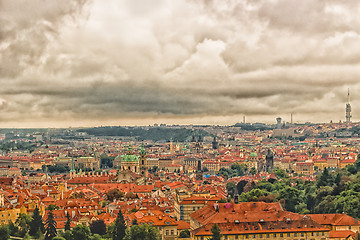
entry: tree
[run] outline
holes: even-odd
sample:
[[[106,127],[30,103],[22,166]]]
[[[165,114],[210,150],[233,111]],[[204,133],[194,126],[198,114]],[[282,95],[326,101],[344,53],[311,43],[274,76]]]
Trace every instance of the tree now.
[[[72,234],[70,230],[65,230],[65,232],[62,232],[61,235],[64,239],[69,240],[73,239],[72,238]]]
[[[14,236],[18,233],[19,229],[12,221],[11,221],[10,220],[8,226],[10,235]]]
[[[53,210],[49,210],[48,213],[47,219],[45,223],[45,240],[50,240],[57,235],[56,226],[56,222],[54,220]]]
[[[122,213],[120,209],[119,212],[115,221],[115,224],[113,232],[113,240],[123,240],[125,236],[126,232],[126,227],[124,218]]]
[[[70,230],[71,230],[71,222],[69,213],[67,212],[66,216],[67,220],[65,224],[65,230],[64,228],[65,231]]]
[[[295,212],[295,206],[301,202],[302,202],[300,198],[301,194],[300,190],[296,189],[297,188],[287,186],[279,192],[279,199],[284,199],[285,201],[285,206],[286,210],[293,212]]]
[[[211,231],[213,235],[212,234],[212,238],[209,239],[211,240],[221,240],[221,236],[222,237],[220,229],[216,223],[212,226]]]
[[[39,207],[38,209],[37,205],[33,213],[32,220],[29,225],[30,229],[29,232],[30,235],[38,238],[39,237],[39,233],[44,233],[45,230],[43,220],[40,214]]]
[[[3,224],[0,228],[0,240],[8,240],[10,235],[9,233],[10,233],[8,226],[4,225]]]
[[[160,240],[160,236],[158,231],[155,227],[147,225],[148,224],[144,224],[142,225],[135,225],[130,228],[126,233],[124,240]]]
[[[105,235],[106,233],[106,225],[103,220],[97,220],[92,222],[91,221],[90,227],[91,233],[94,234]]]
[[[89,240],[90,238],[90,231],[89,227],[80,224],[73,228],[72,233],[72,240]]]
[[[58,206],[54,204],[50,204],[46,209],[47,210],[57,210],[60,208]]]
[[[190,231],[186,229],[186,230],[181,231],[179,235],[179,238],[190,238],[191,234],[190,236]]]
[[[120,199],[124,197],[124,193],[119,190],[120,189],[115,188],[111,190],[106,193],[106,199],[111,202],[117,199]]]
[[[24,213],[20,213],[18,218],[17,218],[15,223],[18,228],[18,231],[16,235],[20,237],[23,237],[28,233],[29,229],[29,225],[32,220],[32,218],[28,215]]]
[[[134,218],[132,222],[132,225],[138,225],[138,222],[136,218]]]

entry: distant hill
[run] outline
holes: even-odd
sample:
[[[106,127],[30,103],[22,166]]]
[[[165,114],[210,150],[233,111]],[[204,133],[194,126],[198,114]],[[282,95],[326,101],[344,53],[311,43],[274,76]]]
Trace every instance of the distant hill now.
[[[120,136],[135,137],[139,140],[167,141],[173,140],[174,141],[184,142],[190,139],[194,133],[193,130],[185,128],[178,128],[156,127],[152,127],[148,129],[137,127],[131,127],[111,126],[106,127],[98,127],[92,128],[78,129],[77,131],[81,132],[85,132],[90,135],[99,136]],[[197,137],[200,133],[202,137],[211,135],[207,132],[202,130],[196,130],[195,134]]]

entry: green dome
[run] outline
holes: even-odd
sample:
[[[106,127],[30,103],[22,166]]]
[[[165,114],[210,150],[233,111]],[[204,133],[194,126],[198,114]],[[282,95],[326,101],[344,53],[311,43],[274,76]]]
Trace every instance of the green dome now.
[[[257,157],[258,156],[256,152],[252,152],[251,154],[250,152],[250,157]]]
[[[134,162],[139,161],[139,157],[135,155],[131,154],[126,154],[128,155],[122,155],[121,158],[121,162]]]

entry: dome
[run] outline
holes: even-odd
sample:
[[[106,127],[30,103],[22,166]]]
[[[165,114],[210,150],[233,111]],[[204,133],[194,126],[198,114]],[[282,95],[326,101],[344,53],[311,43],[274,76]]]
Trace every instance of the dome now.
[[[250,157],[257,157],[258,156],[256,152],[252,152],[251,154],[250,152]]]

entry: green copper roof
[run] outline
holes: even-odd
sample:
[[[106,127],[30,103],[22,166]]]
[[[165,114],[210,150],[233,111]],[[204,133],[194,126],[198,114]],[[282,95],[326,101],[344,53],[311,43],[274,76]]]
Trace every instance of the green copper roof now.
[[[250,152],[250,157],[257,157],[258,156],[256,152],[252,152],[251,154]]]
[[[125,154],[127,155],[122,155],[121,157],[121,161],[124,162],[132,162],[139,161],[139,157],[135,155],[131,154]]]
[[[141,146],[140,155],[146,155],[146,151],[145,150],[144,145]]]

